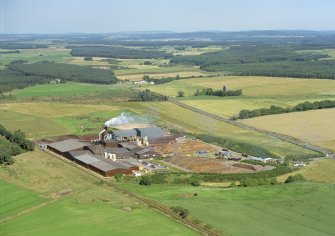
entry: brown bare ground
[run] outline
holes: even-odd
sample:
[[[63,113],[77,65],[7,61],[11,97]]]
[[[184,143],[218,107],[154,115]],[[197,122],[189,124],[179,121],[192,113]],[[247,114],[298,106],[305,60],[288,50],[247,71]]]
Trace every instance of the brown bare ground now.
[[[171,142],[167,144],[157,145],[156,147],[159,152],[163,154],[174,154],[183,156],[184,155],[191,155],[200,150],[205,150],[209,152],[216,152],[217,150],[216,148],[211,145],[198,140],[193,140],[185,139],[180,142],[174,141]]]

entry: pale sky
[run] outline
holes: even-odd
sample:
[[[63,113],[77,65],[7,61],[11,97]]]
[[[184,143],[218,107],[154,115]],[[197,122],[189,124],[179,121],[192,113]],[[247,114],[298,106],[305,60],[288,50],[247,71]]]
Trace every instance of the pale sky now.
[[[149,31],[164,30],[180,32],[215,30],[227,31],[284,29],[293,30],[335,30],[335,0],[163,0],[33,0],[0,0],[0,33],[103,33],[127,31]]]

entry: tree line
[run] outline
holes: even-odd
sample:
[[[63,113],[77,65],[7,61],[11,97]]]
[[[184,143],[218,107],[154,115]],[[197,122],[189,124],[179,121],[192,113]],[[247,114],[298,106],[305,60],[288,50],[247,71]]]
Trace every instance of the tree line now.
[[[0,163],[11,164],[13,164],[14,160],[13,162],[12,156],[14,156],[24,152],[25,151],[33,151],[34,149],[34,143],[25,138],[25,133],[19,130],[14,131],[14,133],[11,132],[7,130],[4,126],[0,124],[0,136],[3,136],[6,140],[10,142],[9,144],[3,141],[0,144]]]
[[[48,48],[48,45],[44,44],[25,43],[15,42],[0,42],[0,48],[3,49],[35,49],[44,48]]]
[[[249,110],[244,109],[239,112],[238,117],[240,119],[246,119],[261,116],[269,115],[286,113],[302,111],[321,109],[331,108],[335,107],[335,100],[325,100],[321,101],[317,101],[312,103],[307,101],[296,105],[293,107],[284,108],[279,106],[274,105],[269,108],[263,108],[259,109]]]
[[[167,101],[169,97],[155,93],[148,89],[146,89],[137,93],[134,93],[129,101],[138,101],[142,102],[153,101]]]
[[[226,85],[225,87],[224,85],[222,90],[214,90],[211,88],[205,88],[200,91],[198,88],[194,94],[194,96],[218,96],[222,97],[227,96],[240,96],[242,95],[242,91],[241,89],[237,90],[227,90]]]
[[[151,77],[147,76],[149,75],[144,75],[143,78],[143,80],[148,82],[151,83],[149,82],[154,82],[156,85],[163,84],[176,80],[180,80],[182,78],[178,75],[177,75],[174,77],[164,77],[160,79],[155,79]]]
[[[73,49],[69,52],[73,56],[90,57],[106,57],[110,58],[131,59],[136,59],[157,58],[170,58],[173,56],[170,54],[162,51],[154,50],[148,50],[129,48],[117,46],[67,46],[66,48]]]

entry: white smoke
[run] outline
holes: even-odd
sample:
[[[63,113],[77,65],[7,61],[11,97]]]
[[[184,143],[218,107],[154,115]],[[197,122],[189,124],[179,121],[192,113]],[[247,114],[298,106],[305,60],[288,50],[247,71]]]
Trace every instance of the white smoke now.
[[[124,124],[133,123],[137,121],[139,119],[135,117],[128,113],[123,112],[118,116],[113,118],[105,122],[105,126],[109,126],[107,127],[114,126],[119,126]]]

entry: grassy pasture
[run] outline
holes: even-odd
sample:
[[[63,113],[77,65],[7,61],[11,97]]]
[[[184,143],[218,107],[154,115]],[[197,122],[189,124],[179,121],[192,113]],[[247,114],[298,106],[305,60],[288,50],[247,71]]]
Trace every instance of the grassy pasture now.
[[[48,47],[50,48],[36,49],[20,49],[20,53],[10,54],[0,54],[0,69],[4,68],[4,67],[12,61],[17,60],[25,60],[29,62],[30,63],[34,63],[40,61],[53,61],[59,63],[65,63],[71,60],[71,55],[69,54],[70,50],[69,49],[65,49],[62,47]]]
[[[20,128],[30,138],[38,138],[69,134],[77,134],[96,133],[103,125],[105,121],[120,113],[120,107],[116,106],[96,105],[98,106],[90,105],[67,104],[59,103],[12,103],[10,104],[6,104],[0,105],[0,115],[1,123],[10,130],[16,130]]]
[[[35,98],[40,97],[101,97],[106,97],[118,99],[125,99],[129,97],[129,89],[127,86],[115,85],[102,85],[92,84],[76,83],[68,82],[70,83],[56,84],[47,84],[32,86],[22,89],[18,89],[11,92],[12,95],[18,98],[35,97]]]
[[[45,199],[44,199],[32,192],[28,190],[23,189],[0,179],[0,183],[1,195],[2,195],[0,203],[0,220],[5,218],[6,217],[14,214],[31,207],[39,204],[45,202]]]
[[[313,110],[309,111],[265,116],[250,119],[242,120],[243,123],[263,129],[280,133],[292,136],[310,142],[319,146],[335,150],[335,121],[335,109],[323,109],[321,110]]]
[[[317,160],[310,162],[310,164],[306,166],[301,168],[297,171],[296,172],[284,175],[277,177],[278,181],[283,182],[286,180],[289,175],[296,174],[302,174],[307,180],[321,182],[327,183],[331,183],[335,184],[335,176],[334,172],[335,166],[335,160],[333,159],[325,159],[321,160]]]
[[[335,191],[332,185],[304,182],[306,183],[300,183],[272,186],[227,189],[208,187],[176,186],[160,185],[153,185],[144,187],[137,184],[122,184],[128,189],[137,193],[164,203],[170,206],[182,206],[189,209],[191,216],[215,227],[230,235],[332,235],[334,229],[333,222],[335,215],[335,198],[334,200]],[[197,197],[192,197],[195,192],[199,193]]]
[[[242,77],[236,76],[223,76],[225,77],[203,78],[199,78],[183,80],[173,81],[172,82],[152,87],[151,90],[160,93],[171,96],[176,96],[178,91],[182,89],[185,93],[185,96],[192,96],[196,90],[204,88],[222,89],[223,85],[227,86],[227,88],[232,90],[241,89],[243,90],[243,95],[253,97],[291,96],[320,95],[335,95],[335,81],[331,80],[309,79],[280,78],[272,77],[268,77],[246,76]]]
[[[325,58],[320,60],[326,60],[335,59],[335,49],[322,49],[320,50],[300,50],[295,52],[298,53],[304,53],[321,54],[326,54],[330,56],[330,58]]]
[[[0,223],[1,233],[5,235],[90,235],[133,235],[134,231],[141,235],[198,235],[185,227],[139,203],[134,199],[118,193],[95,178],[76,168],[41,151],[36,151],[23,154],[15,157],[16,161],[15,165],[0,168],[0,183],[2,196],[0,206],[1,219],[5,217],[13,217]],[[28,208],[27,212],[19,217],[14,215]],[[37,206],[42,203],[47,203],[43,206],[38,208],[31,208]],[[129,207],[132,211],[124,211],[123,207]]]

